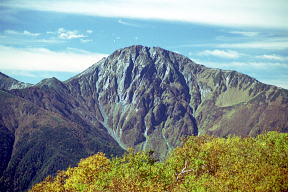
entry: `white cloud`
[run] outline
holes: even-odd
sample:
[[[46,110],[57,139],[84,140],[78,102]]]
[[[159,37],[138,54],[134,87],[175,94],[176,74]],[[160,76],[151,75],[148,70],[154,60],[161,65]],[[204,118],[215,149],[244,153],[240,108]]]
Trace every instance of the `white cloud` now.
[[[245,31],[247,32],[243,31],[232,31],[228,33],[235,34],[236,34],[249,37],[254,37],[258,35],[260,33],[258,32],[249,32]]]
[[[23,33],[24,35],[31,36],[39,36],[41,34],[39,33],[32,33],[28,31],[24,30]]]
[[[258,41],[250,41],[238,43],[233,43],[235,42],[229,43],[221,43],[219,44],[211,43],[189,44],[184,44],[173,47],[171,48],[188,47],[211,47],[225,49],[260,49],[275,50],[279,50],[288,49],[288,38],[284,38],[286,37],[282,38],[278,38],[262,39]]]
[[[118,22],[120,24],[133,27],[139,27],[141,26],[133,23],[132,23],[124,21],[121,19],[119,19]]]
[[[269,55],[263,54],[265,55],[257,56],[256,57],[256,58],[263,59],[273,60],[282,61],[288,60],[288,58],[286,57],[281,56],[277,55]]]
[[[8,30],[6,30],[5,29],[4,34],[9,35],[18,35],[31,36],[35,37],[40,35],[40,33],[33,33],[26,30],[22,31]]]
[[[232,59],[239,58],[241,54],[235,51],[229,50],[226,51],[222,50],[214,49],[216,50],[206,50],[199,53],[200,56],[214,56],[224,58],[228,58]]]
[[[27,1],[19,0],[11,0],[3,2],[3,6],[16,8],[35,9],[33,10],[51,11],[98,16],[111,17],[150,19],[158,19],[193,22],[209,24],[236,26],[266,27],[283,28],[288,28],[287,16],[288,8],[288,4],[286,0],[243,0],[239,1],[223,0],[176,0],[143,0],[139,1],[131,0],[101,0],[97,1],[93,0],[80,1],[72,0],[31,0]]]
[[[93,33],[93,30],[86,30],[86,33],[91,34]]]
[[[65,40],[76,39],[81,39],[79,40],[83,43],[90,42],[93,40],[82,39],[87,37],[89,37],[88,36],[81,33],[77,30],[69,30],[62,28],[58,28],[58,30],[56,31],[47,31],[46,34],[54,36],[55,34],[55,37],[53,38]],[[87,35],[88,34],[92,34],[94,32],[91,30],[86,30]]]
[[[61,39],[74,39],[87,37],[85,35],[81,34],[76,30],[72,31],[66,30],[63,28],[59,28],[58,31],[58,37]]]
[[[58,52],[54,51],[44,48],[16,48],[4,46],[0,46],[0,66],[1,70],[11,70],[34,71],[50,71],[73,72],[80,72],[84,70],[107,55],[88,52],[83,50],[73,49],[69,49],[65,51]],[[17,55],[17,57],[14,56]]]

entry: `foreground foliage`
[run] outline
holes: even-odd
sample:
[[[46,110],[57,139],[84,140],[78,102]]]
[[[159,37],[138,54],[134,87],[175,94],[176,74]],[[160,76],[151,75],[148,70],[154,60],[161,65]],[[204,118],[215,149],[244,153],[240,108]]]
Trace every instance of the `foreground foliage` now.
[[[40,191],[103,191],[115,191],[119,192],[134,191],[150,191],[148,192],[173,191],[178,192],[187,191],[288,191],[288,133],[269,132],[261,135],[255,138],[248,138],[230,137],[225,139],[208,136],[189,137],[183,146],[176,148],[166,161],[162,162],[155,161],[150,153],[138,152],[131,151],[121,158],[108,159],[102,152],[82,160],[81,160],[77,167],[58,172],[57,176],[53,178],[49,176],[42,182],[34,186],[31,191],[35,192]]]

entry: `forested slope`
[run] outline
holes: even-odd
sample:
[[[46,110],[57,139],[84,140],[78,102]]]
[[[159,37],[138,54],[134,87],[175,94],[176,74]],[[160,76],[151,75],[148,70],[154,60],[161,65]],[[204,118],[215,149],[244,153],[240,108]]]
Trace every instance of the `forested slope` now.
[[[121,158],[108,159],[102,152],[81,160],[77,167],[59,172],[55,178],[48,177],[41,183],[37,184],[32,188],[31,192],[46,191],[114,191],[120,192],[123,191],[178,191],[222,191],[288,191],[288,133],[269,132],[258,136],[255,138],[248,137],[244,138],[237,137],[219,138],[208,136],[192,136],[187,139],[182,146],[175,149],[165,161],[160,162],[153,158],[152,152],[148,153],[131,151]]]

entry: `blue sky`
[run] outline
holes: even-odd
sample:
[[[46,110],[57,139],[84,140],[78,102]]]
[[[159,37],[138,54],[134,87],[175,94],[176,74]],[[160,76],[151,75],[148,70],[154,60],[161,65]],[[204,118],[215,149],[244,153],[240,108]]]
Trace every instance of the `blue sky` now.
[[[157,46],[180,53],[190,58],[195,62],[209,67],[234,70],[250,75],[262,82],[288,88],[288,3],[283,0],[243,0],[239,1],[223,0],[159,0],[88,0],[84,1],[68,0],[0,0],[0,71],[5,73],[21,81],[35,84],[42,79],[54,76],[61,80],[65,80],[84,70],[103,57],[108,55],[117,49],[136,44],[148,46]]]

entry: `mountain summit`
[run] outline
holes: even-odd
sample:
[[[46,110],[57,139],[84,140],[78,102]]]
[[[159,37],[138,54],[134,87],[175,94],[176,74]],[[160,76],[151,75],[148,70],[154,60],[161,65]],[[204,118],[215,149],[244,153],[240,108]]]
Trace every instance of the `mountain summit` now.
[[[91,103],[90,107],[96,112],[95,119],[101,122],[106,128],[111,136],[124,148],[133,147],[139,150],[154,150],[164,157],[170,149],[179,144],[180,138],[187,135],[194,135],[207,134],[224,137],[232,134],[244,136],[254,136],[264,131],[274,130],[287,131],[287,110],[288,94],[287,90],[264,84],[246,75],[235,72],[209,68],[195,63],[182,55],[159,48],[152,48],[141,46],[133,46],[116,51],[112,54],[75,78],[70,79],[65,83],[74,96],[84,99],[86,103]]]
[[[2,156],[6,158],[1,165],[0,174],[2,183],[9,181],[14,191],[22,190],[51,173],[47,169],[53,167],[53,171],[73,165],[82,157],[101,151],[116,155],[122,154],[127,148],[132,147],[138,150],[153,150],[160,159],[165,158],[169,151],[181,143],[181,138],[190,135],[201,135],[206,134],[224,137],[231,135],[248,136],[254,136],[263,132],[273,130],[288,132],[288,91],[274,86],[264,84],[246,75],[237,72],[218,69],[212,69],[195,63],[188,58],[176,53],[157,47],[131,46],[114,52],[78,75],[64,82],[59,81],[55,78],[46,79],[33,86],[21,89],[1,90],[1,109],[0,129],[6,134],[1,138],[5,145],[0,145]],[[29,157],[34,151],[40,154],[39,158],[32,156],[38,165],[30,168],[28,159],[22,160],[25,156]],[[33,171],[29,179],[16,179],[17,175]],[[57,167],[57,163],[61,158],[70,160]],[[73,148],[74,144],[82,152],[78,154]],[[27,146],[38,146],[28,150]],[[76,154],[71,157],[69,150]],[[13,99],[21,104],[13,104]],[[61,151],[57,148],[62,143]]]

